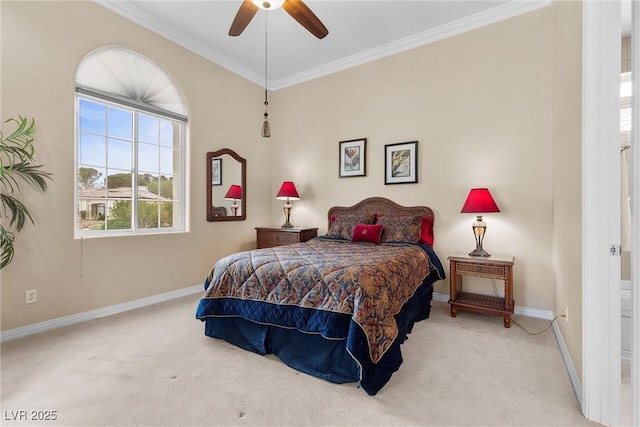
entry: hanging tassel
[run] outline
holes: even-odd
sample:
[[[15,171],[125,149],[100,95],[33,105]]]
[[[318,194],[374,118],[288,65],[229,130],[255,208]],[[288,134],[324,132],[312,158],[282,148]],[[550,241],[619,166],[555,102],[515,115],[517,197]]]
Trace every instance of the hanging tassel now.
[[[264,120],[262,126],[262,131],[261,135],[265,138],[269,138],[271,135],[270,131],[270,127],[268,119],[268,114],[266,111],[264,114]]]
[[[268,118],[268,114],[267,109],[268,105],[267,96],[267,91],[265,87],[265,99],[264,103],[265,107],[264,118],[262,126],[262,129],[261,136],[265,138],[269,138],[271,136],[269,123]]]

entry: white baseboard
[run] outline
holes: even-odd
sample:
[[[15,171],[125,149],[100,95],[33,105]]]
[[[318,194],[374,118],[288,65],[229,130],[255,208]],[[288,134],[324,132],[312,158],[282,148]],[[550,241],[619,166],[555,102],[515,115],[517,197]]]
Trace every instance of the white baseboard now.
[[[95,319],[143,307],[200,292],[203,292],[203,285],[195,285],[190,287],[157,295],[98,309],[63,317],[26,326],[5,331],[0,333],[0,342],[12,340],[83,322],[89,320]],[[520,315],[549,320],[553,320],[553,313],[547,310],[542,310],[519,306],[515,306],[514,313]],[[449,294],[433,293],[433,299],[442,302],[448,302],[449,298]]]
[[[530,317],[543,319],[548,320],[553,320],[555,316],[552,311],[519,306],[516,305],[514,308],[514,314],[519,315]],[[450,298],[449,294],[438,293],[434,292],[433,295],[433,300],[441,302],[448,302]]]
[[[440,302],[448,302],[450,297],[449,294],[445,294],[433,292],[433,300]]]
[[[583,394],[582,386],[579,378],[571,359],[566,345],[559,328],[557,325],[557,322],[553,322],[553,330],[564,362],[568,372],[570,379],[572,385],[582,413],[584,413],[583,404],[582,398]]]
[[[0,342],[12,340],[40,333],[59,328],[69,326],[86,321],[104,317],[174,299],[202,292],[205,292],[202,284],[185,288],[156,295],[106,307],[50,320],[5,331],[0,333]]]
[[[582,387],[579,378],[569,355],[566,345],[556,322],[554,321],[555,317],[553,312],[546,310],[542,310],[519,306],[515,306],[514,310],[514,314],[537,318],[548,320],[552,320],[553,329],[556,339],[573,387],[574,391],[581,409],[582,411]],[[436,293],[434,291],[433,300],[441,302],[448,302],[450,297],[448,294]]]

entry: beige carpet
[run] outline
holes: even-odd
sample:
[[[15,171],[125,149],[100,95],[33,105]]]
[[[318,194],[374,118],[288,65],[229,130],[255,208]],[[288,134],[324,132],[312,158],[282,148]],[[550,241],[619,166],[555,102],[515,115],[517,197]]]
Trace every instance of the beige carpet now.
[[[292,370],[274,357],[256,355],[203,335],[203,325],[194,318],[197,295],[2,344],[2,425],[176,425],[287,425],[384,426],[419,425],[534,425],[545,426],[594,425],[582,417],[551,328],[538,336],[529,335],[515,325],[505,330],[501,318],[462,312],[454,319],[449,316],[448,304],[433,302],[432,318],[419,323],[403,346],[404,363],[378,395],[371,397],[353,384],[336,385]],[[20,411],[56,411],[56,421],[12,421]],[[516,321],[534,332],[543,329],[550,322],[515,316]]]

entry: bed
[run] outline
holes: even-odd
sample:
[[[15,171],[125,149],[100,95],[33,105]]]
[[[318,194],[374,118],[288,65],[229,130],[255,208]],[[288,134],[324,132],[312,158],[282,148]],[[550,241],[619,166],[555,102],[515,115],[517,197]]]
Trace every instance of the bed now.
[[[335,383],[355,382],[370,395],[375,395],[389,380],[402,363],[401,345],[407,338],[415,322],[429,318],[434,281],[445,279],[445,274],[440,261],[433,250],[433,211],[425,206],[405,207],[383,197],[371,197],[349,207],[331,207],[328,212],[328,233],[306,242],[236,253],[218,260],[204,280],[205,291],[196,309],[196,318],[204,322],[205,336],[222,339],[242,348],[263,355],[272,353],[292,368]]]

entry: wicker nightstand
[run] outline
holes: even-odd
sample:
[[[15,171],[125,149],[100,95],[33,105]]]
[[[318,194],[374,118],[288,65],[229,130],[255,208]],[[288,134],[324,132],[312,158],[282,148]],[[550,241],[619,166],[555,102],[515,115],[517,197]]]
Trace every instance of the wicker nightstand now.
[[[291,228],[269,227],[256,227],[257,248],[259,249],[307,241],[317,236],[317,232],[318,228]]]
[[[511,315],[514,311],[513,288],[513,274],[514,256],[492,256],[488,258],[461,255],[448,257],[450,264],[450,294],[451,316],[456,317],[458,309],[488,314],[503,316],[504,327],[509,328],[511,324]],[[462,276],[504,280],[504,298],[500,297],[463,292]]]

